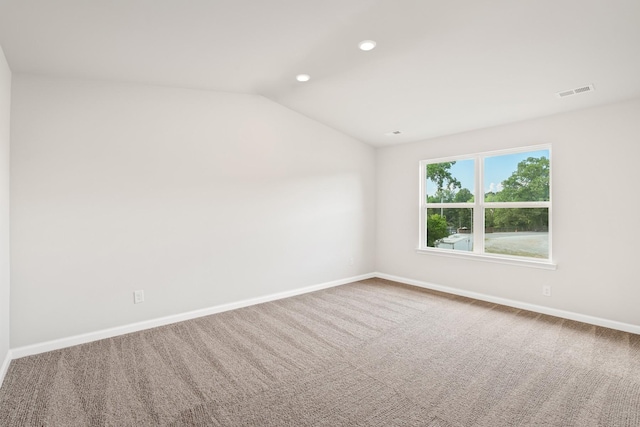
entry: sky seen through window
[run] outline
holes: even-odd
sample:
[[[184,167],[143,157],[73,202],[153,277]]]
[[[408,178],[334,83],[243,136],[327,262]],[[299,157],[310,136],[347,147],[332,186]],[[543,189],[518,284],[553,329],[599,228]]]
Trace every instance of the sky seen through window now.
[[[499,155],[485,158],[484,179],[484,189],[485,193],[492,192],[499,192],[502,188],[502,182],[513,174],[517,169],[518,163],[530,157],[538,158],[542,157],[549,158],[549,150],[539,150],[533,151]],[[465,159],[463,160],[457,160],[450,170],[451,174],[461,182],[461,188],[465,188],[475,195],[474,174],[474,163],[473,159]],[[435,183],[427,179],[427,195],[432,196],[436,193],[437,187]]]

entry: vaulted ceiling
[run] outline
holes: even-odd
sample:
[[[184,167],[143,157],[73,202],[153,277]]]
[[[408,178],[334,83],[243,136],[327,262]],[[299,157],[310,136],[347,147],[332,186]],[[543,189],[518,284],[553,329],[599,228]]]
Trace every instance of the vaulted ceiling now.
[[[631,0],[127,0],[0,0],[0,42],[13,72],[195,88],[262,95],[289,108],[372,145],[379,146],[408,142],[608,103],[640,96],[640,0]],[[596,91],[559,99],[557,92],[593,84]],[[366,52],[358,50],[358,43],[366,38],[377,41],[376,49]],[[312,77],[304,84],[294,79],[301,72]]]

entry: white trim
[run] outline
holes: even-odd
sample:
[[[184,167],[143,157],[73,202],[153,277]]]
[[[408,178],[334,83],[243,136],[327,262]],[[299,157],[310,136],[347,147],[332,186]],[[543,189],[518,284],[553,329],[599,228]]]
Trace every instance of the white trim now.
[[[2,386],[4,379],[9,367],[11,360],[13,360],[12,350],[8,350],[8,351],[2,364],[0,367],[0,387]]]
[[[420,161],[426,163],[440,163],[454,161],[473,159],[476,156],[481,155],[485,157],[493,157],[502,155],[515,154],[523,152],[543,150],[547,149],[551,147],[551,142],[531,145],[519,146],[503,149],[475,152],[470,153],[466,152],[449,156],[437,158],[430,158]]]
[[[640,334],[640,326],[542,306],[449,287],[407,278],[376,272],[333,281],[269,295],[211,307],[122,326],[26,346],[9,350],[0,369],[0,386],[6,374],[11,360],[116,336],[148,329],[249,306],[308,293],[357,281],[373,278],[381,278],[419,287],[494,303],[590,324],[636,334]]]
[[[453,250],[434,248],[429,247],[427,248],[417,248],[416,253],[423,255],[434,255],[454,258],[488,262],[526,267],[550,270],[557,270],[557,264],[553,262],[545,260],[537,260],[532,258],[518,257],[509,257],[505,255],[491,255],[486,253],[482,254],[473,252],[468,252],[457,250]]]
[[[523,302],[454,288],[402,277],[376,272],[375,277],[402,283],[423,288],[471,298],[507,306],[544,314],[580,322],[636,334],[640,334],[640,325],[636,325],[592,316]]]
[[[546,201],[530,201],[528,202],[483,202],[483,206],[486,210],[486,208],[534,208],[551,208],[550,202]]]
[[[375,277],[373,273],[361,275],[282,292],[201,309],[116,327],[35,344],[16,348],[10,350],[11,356],[10,360],[55,350],[108,338],[192,319],[218,313],[267,302],[290,297]]]

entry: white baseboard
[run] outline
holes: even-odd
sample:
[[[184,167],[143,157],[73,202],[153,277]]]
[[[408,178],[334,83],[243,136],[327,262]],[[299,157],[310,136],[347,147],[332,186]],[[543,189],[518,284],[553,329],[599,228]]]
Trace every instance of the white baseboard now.
[[[556,309],[454,288],[402,277],[377,272],[352,277],[259,297],[188,312],[97,331],[26,346],[10,349],[0,369],[0,382],[4,379],[11,360],[81,344],[179,322],[213,314],[290,297],[375,277],[424,288],[531,311],[636,334],[640,334],[640,326]]]
[[[484,294],[449,287],[407,278],[376,272],[374,276],[380,278],[424,288],[443,292],[512,307],[572,320],[594,325],[636,334],[640,334],[640,326],[592,316],[547,307],[504,298],[496,297]]]
[[[0,367],[0,387],[2,386],[4,379],[9,367],[11,360],[13,359],[11,350],[8,350],[7,354],[6,354],[1,366]]]
[[[352,277],[319,284],[264,296],[187,312],[116,327],[35,344],[11,349],[6,362],[7,367],[10,360],[82,344],[116,336],[144,330],[205,316],[249,306],[290,297],[315,291],[375,277],[372,273]]]

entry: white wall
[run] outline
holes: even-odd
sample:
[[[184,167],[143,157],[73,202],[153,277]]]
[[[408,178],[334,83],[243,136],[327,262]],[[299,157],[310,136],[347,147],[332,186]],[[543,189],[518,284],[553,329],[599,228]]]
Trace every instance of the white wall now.
[[[405,145],[381,149],[377,152],[377,258],[377,270],[382,273],[531,304],[535,304],[640,326],[640,287],[638,283],[640,204],[637,189],[640,178],[640,99],[627,102],[564,114]],[[425,159],[545,143],[552,143],[553,191],[553,256],[558,270],[552,271],[419,254],[415,252],[418,242],[418,161]],[[551,298],[541,296],[542,284],[551,284],[553,293]]]
[[[640,154],[640,99],[612,105],[394,147],[374,149],[260,97],[192,90],[23,76],[12,77],[11,228],[12,237],[11,342],[12,348],[312,285],[374,271],[640,326],[640,292],[634,267],[639,253],[635,232],[640,201],[633,192],[640,175],[636,164]],[[418,160],[544,143],[553,144],[554,237],[552,250],[559,269],[551,271],[416,254],[418,221]],[[1,152],[8,154],[8,116],[10,71],[5,67],[0,104]],[[5,267],[2,278],[1,351],[7,352],[8,271]],[[133,305],[132,290],[145,289],[146,303]],[[0,157],[0,188],[8,170],[8,162]],[[552,298],[541,295],[541,284],[553,285]],[[593,205],[623,201],[623,206]],[[0,260],[8,261],[6,249]]]
[[[12,281],[11,344],[12,348],[327,282],[374,271],[374,149],[261,97],[171,88],[56,79],[19,75],[13,78],[11,175],[12,207]],[[133,305],[133,290],[144,289],[146,302]]]
[[[2,379],[2,367],[8,353],[10,342],[10,276],[9,269],[10,265],[9,244],[10,231],[9,224],[9,196],[10,168],[9,164],[10,156],[10,116],[11,82],[12,76],[1,47],[0,48],[0,386]]]

